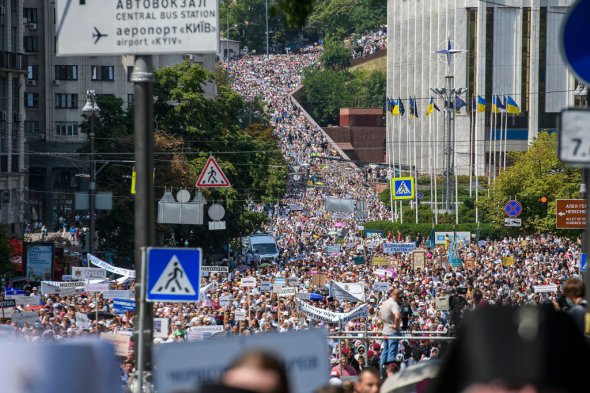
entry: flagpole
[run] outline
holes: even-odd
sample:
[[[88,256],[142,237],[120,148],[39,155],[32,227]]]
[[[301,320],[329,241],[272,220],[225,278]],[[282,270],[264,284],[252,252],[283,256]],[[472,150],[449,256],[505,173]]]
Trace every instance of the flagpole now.
[[[492,171],[491,172],[492,164],[492,147],[493,119],[493,95],[492,97],[492,105],[490,113],[490,124],[488,144],[488,172],[487,170],[488,178],[488,196],[491,183]],[[484,145],[485,147],[485,143],[484,141]]]
[[[414,98],[414,107],[413,112],[414,110],[413,129],[413,139],[414,161],[414,174],[415,180],[414,184],[415,216],[415,222],[417,225],[419,221],[418,210],[418,199],[417,195],[418,177],[417,158],[416,133],[417,111],[417,107],[416,98]]]
[[[496,177],[496,173],[497,159],[496,155],[497,151],[496,149],[497,131],[498,122],[497,119],[497,113],[494,113],[493,142],[493,147],[492,166],[492,170],[493,180],[495,181]],[[498,107],[497,104],[496,107]]]
[[[479,149],[478,128],[479,130],[478,123],[478,114],[477,109],[474,115],[475,120],[474,127],[474,149],[475,155],[474,153],[475,171],[475,219],[476,223],[479,223],[478,207],[479,195],[479,168],[478,157]],[[484,119],[485,117],[485,111],[484,113]]]
[[[437,114],[436,125],[433,129],[433,133],[435,138],[434,161],[434,184],[435,214],[435,224],[439,225],[438,224],[438,206],[437,173],[438,166],[439,136],[438,129],[439,131],[439,119]]]
[[[433,184],[433,163],[434,159],[433,156],[433,152],[434,148],[433,148],[432,125],[432,118],[429,117],[428,122],[428,151],[429,155],[428,160],[429,166],[430,188],[430,207],[432,211],[434,211],[433,200],[433,191],[434,193]]]
[[[504,132],[504,148],[503,165],[503,169],[505,172],[506,168],[506,164],[507,146],[507,120],[508,118],[507,105],[505,105],[506,109],[505,110]]]
[[[470,200],[472,197],[473,175],[472,177],[473,172],[473,168],[472,164],[473,158],[473,152],[472,148],[474,129],[474,109],[473,107],[475,103],[475,98],[476,97],[472,96],[471,104],[470,123],[469,146],[469,196]]]
[[[458,162],[457,160],[456,137],[456,129],[457,128],[453,127],[452,139],[453,153],[453,159],[455,168],[454,172],[455,192],[455,219],[457,226],[459,223],[459,216],[458,195],[458,171],[456,170],[456,166]]]

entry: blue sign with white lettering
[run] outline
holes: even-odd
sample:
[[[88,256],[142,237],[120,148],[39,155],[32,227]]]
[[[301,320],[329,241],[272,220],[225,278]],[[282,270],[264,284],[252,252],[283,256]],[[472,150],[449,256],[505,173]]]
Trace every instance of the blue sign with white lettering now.
[[[115,313],[118,314],[123,314],[127,311],[135,311],[136,306],[135,305],[135,300],[124,299],[120,299],[116,298],[114,299],[113,300],[113,308]]]
[[[586,253],[582,253],[581,255],[580,264],[580,270],[583,272],[587,271],[587,255]]]
[[[5,294],[8,295],[23,295],[25,294],[24,290],[16,288],[8,287],[6,287],[5,290]]]
[[[151,247],[147,249],[147,277],[146,300],[153,302],[157,301],[176,302],[191,302],[199,300],[200,280],[200,268],[202,264],[202,250],[199,248],[157,248]]]
[[[590,0],[578,0],[578,2],[572,6],[562,25],[561,36],[561,41],[562,55],[565,61],[569,66],[570,70],[580,79],[590,85],[590,40],[586,39],[588,31],[588,17],[590,14]]]

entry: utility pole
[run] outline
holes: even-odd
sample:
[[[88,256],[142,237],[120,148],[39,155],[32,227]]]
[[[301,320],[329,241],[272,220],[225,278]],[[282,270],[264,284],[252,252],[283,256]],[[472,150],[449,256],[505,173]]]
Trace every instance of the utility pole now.
[[[138,55],[135,59],[134,67],[131,79],[134,84],[134,125],[136,174],[135,217],[134,226],[135,230],[134,247],[134,256],[136,272],[136,299],[139,315],[135,325],[137,328],[136,365],[138,377],[138,392],[143,392],[144,378],[149,375],[152,369],[151,348],[153,338],[153,312],[151,304],[146,303],[146,248],[154,245],[155,227],[153,176],[154,161],[153,154],[153,85],[154,81],[152,56]]]
[[[95,214],[96,208],[96,170],[95,147],[95,119],[100,110],[96,102],[96,92],[93,90],[87,90],[87,100],[81,111],[90,117],[90,130],[88,135],[90,143],[90,167],[89,198],[89,206],[90,226],[88,240],[88,252],[94,255],[96,250],[96,232],[95,228],[96,220]]]

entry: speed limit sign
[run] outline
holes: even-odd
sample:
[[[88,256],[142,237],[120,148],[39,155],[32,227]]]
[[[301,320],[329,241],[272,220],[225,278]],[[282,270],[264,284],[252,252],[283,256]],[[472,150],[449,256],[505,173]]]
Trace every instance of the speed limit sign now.
[[[559,138],[558,151],[560,160],[568,164],[581,167],[590,167],[590,109],[567,109],[561,112],[561,128],[559,134]]]

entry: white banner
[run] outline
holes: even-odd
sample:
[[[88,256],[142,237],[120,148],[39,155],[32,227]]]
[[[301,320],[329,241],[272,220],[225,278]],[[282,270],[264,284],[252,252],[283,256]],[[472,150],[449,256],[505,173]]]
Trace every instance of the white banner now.
[[[270,291],[272,288],[272,283],[269,281],[261,281],[259,287],[260,291]]]
[[[72,267],[72,276],[76,279],[105,279],[107,275],[105,270],[100,268],[80,267]]]
[[[75,314],[76,326],[82,329],[89,329],[93,326],[90,320],[87,315],[88,314],[77,312]]]
[[[380,283],[376,283],[373,288],[374,291],[383,292],[385,293],[389,291],[390,285],[389,283],[385,282],[378,282]]]
[[[99,292],[108,291],[110,288],[110,284],[106,283],[99,283],[95,284],[86,284],[85,287],[85,291],[90,292]]]
[[[211,325],[209,326],[199,326],[189,327],[187,330],[187,340],[189,341],[202,340],[213,335],[223,333],[225,328],[221,325]]]
[[[245,310],[235,310],[234,315],[235,322],[236,321],[244,321],[246,320],[246,316],[247,314]]]
[[[246,287],[256,287],[256,284],[257,282],[255,277],[246,277],[241,279],[241,286]]]
[[[281,288],[274,291],[277,295],[278,297],[282,297],[295,296],[296,292],[296,289],[293,287],[288,287],[284,288]]]
[[[169,332],[169,319],[167,318],[154,318],[153,323],[153,337],[156,338],[168,338]]]
[[[38,321],[39,321],[39,317],[38,312],[14,312],[11,317],[12,322],[21,324],[28,323],[32,324]]]
[[[227,273],[229,272],[229,268],[226,266],[201,266],[201,272],[205,272],[222,273]]]
[[[342,322],[345,323],[351,320],[365,316],[366,317],[368,310],[367,304],[364,304],[347,313],[338,313],[312,306],[297,298],[300,310],[311,319],[332,323]]]
[[[327,354],[328,349],[326,333],[320,329],[273,334],[243,336],[230,336],[219,339],[157,345],[153,347],[153,354],[154,363],[159,365],[154,371],[155,390],[160,393],[169,393],[181,391],[198,391],[202,384],[218,380],[231,363],[239,356],[253,349],[268,351],[277,356],[285,366],[290,379],[290,392],[295,393],[306,393],[314,391],[328,382],[330,370]],[[206,356],[195,356],[195,354],[206,354]]]
[[[331,281],[330,286],[330,293],[332,297],[334,297],[340,301],[357,302],[365,302],[365,297],[364,286],[362,282],[354,283],[348,283]]]
[[[29,306],[27,305],[35,306],[40,305],[40,296],[38,295],[33,296],[21,295],[7,295],[6,294],[5,299],[11,299],[15,300],[16,304],[22,306]]]
[[[111,333],[100,333],[100,339],[109,342],[114,346],[115,354],[117,356],[123,356],[125,357],[129,355],[130,342],[131,338],[130,336]]]
[[[133,291],[129,290],[104,290],[103,292],[102,290],[103,298],[108,299],[113,299],[117,298],[122,299],[133,299],[134,295]]]
[[[89,253],[88,252],[87,257],[88,261],[94,265],[100,267],[100,268],[110,272],[116,274],[123,276],[127,276],[135,278],[135,270],[126,269],[117,267],[114,266]]]
[[[536,293],[544,293],[557,292],[558,290],[558,286],[553,284],[549,285],[541,285],[533,286],[535,294]]]

